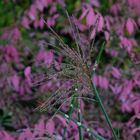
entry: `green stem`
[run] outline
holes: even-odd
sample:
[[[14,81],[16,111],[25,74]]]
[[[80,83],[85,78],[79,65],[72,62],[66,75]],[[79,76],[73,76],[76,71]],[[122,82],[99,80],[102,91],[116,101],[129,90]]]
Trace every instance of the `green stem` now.
[[[81,128],[83,128],[84,129],[93,136],[97,138],[99,140],[106,140],[106,139],[99,135],[95,132],[83,124],[79,123],[78,121],[71,117],[70,117],[66,114],[60,111],[58,111],[59,113],[60,114],[64,117],[72,121],[78,125],[79,126],[80,124]]]
[[[75,93],[72,97],[72,98],[68,112],[68,116],[70,117],[71,114],[73,109],[75,98],[76,94]],[[66,121],[66,126],[65,124],[64,131],[62,136],[62,140],[65,140],[65,136],[68,126],[70,119],[68,118]]]
[[[93,95],[94,94],[96,99],[98,102],[101,109],[103,113],[110,128],[113,134],[114,138],[114,140],[118,140],[117,136],[112,126],[111,122],[107,113],[102,102],[98,92],[95,85],[94,84],[92,80],[92,78],[95,73],[95,72],[100,60],[102,52],[103,52],[103,49],[105,44],[103,42],[103,44],[98,55],[94,65],[93,70],[90,77],[91,77],[91,87],[93,91]]]
[[[81,108],[81,102],[79,97],[78,100],[78,121],[81,125],[81,119],[82,119],[81,115],[81,111],[80,106]],[[79,140],[83,140],[82,135],[82,129],[80,125],[78,126],[79,136]]]
[[[99,63],[101,57],[105,44],[106,43],[103,43],[100,50],[98,55],[95,61],[92,72],[91,71],[91,75],[92,77],[94,73],[95,75],[95,72]]]
[[[110,128],[113,134],[114,138],[114,140],[118,140],[117,136],[112,126],[111,122],[107,113],[104,107],[99,95],[97,90],[92,80],[91,79],[91,84],[93,91],[94,94],[96,99],[98,102],[101,109],[103,113]]]

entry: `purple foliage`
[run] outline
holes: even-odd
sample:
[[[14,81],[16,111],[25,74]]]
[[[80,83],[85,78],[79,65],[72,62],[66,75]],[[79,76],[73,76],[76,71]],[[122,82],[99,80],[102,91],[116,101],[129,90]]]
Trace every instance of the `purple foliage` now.
[[[66,120],[62,116],[56,115],[53,119],[49,120],[47,115],[42,117],[41,115],[34,118],[39,120],[38,123],[33,123],[31,118],[37,115],[32,112],[33,108],[23,106],[16,109],[12,106],[15,102],[34,101],[37,103],[36,98],[46,94],[50,96],[50,92],[57,90],[61,86],[65,89],[70,89],[72,81],[59,81],[55,75],[55,72],[59,72],[63,66],[63,57],[54,53],[52,48],[47,50],[44,45],[41,44],[39,39],[34,40],[35,31],[31,32],[30,28],[45,30],[42,34],[43,39],[49,43],[57,46],[58,44],[55,38],[51,37],[50,32],[46,28],[45,20],[49,26],[54,27],[58,24],[59,18],[63,18],[55,6],[60,5],[65,8],[66,4],[64,0],[35,0],[26,11],[24,11],[20,25],[12,26],[4,30],[0,37],[4,40],[8,41],[8,44],[0,46],[0,90],[2,91],[1,95],[0,104],[2,108],[9,108],[14,113],[12,118],[14,122],[15,128],[19,129],[26,128],[24,131],[14,134],[2,129],[0,131],[0,139],[5,140],[12,140],[16,139],[20,140],[33,139],[39,137],[46,137],[48,132],[51,137],[55,136],[58,140],[61,139]],[[100,95],[104,98],[104,103],[110,115],[114,127],[120,129],[120,139],[125,140],[130,140],[139,138],[140,127],[137,122],[140,118],[140,71],[138,66],[140,61],[139,42],[138,38],[136,35],[140,26],[140,0],[127,0],[124,2],[121,1],[113,3],[111,2],[107,13],[100,13],[102,4],[97,0],[91,0],[88,2],[80,2],[80,8],[76,4],[73,18],[73,22],[77,25],[81,39],[79,42],[83,42],[82,51],[86,52],[88,51],[86,47],[89,42],[96,37],[95,42],[95,46],[93,54],[96,55],[100,43],[102,39],[106,40],[105,55],[103,58],[104,63],[100,62],[103,69],[97,68],[97,74],[92,78],[95,84],[95,86],[105,93]],[[111,140],[111,132],[106,126],[105,121],[99,111],[96,111],[96,105],[92,109],[91,104],[87,104],[83,100],[82,114],[85,116],[84,123],[87,124],[95,118],[96,125],[88,125],[99,134]],[[70,121],[66,136],[67,139],[73,138],[73,140],[79,140],[77,125]],[[29,48],[30,47],[22,42],[22,28],[29,31],[30,38],[34,43],[35,49]],[[63,36],[67,35],[72,39],[74,38],[70,28],[66,21],[62,24],[63,28],[58,32]],[[46,80],[48,68],[53,67],[57,71],[51,71],[53,76],[52,80]],[[68,103],[63,104],[62,108],[65,112],[68,109]],[[86,138],[88,134],[83,131],[84,138]],[[43,13],[47,9],[47,16]],[[81,15],[74,14],[78,11]],[[93,61],[97,58],[94,55]],[[75,117],[76,113],[71,114]],[[16,124],[16,119],[18,120]]]

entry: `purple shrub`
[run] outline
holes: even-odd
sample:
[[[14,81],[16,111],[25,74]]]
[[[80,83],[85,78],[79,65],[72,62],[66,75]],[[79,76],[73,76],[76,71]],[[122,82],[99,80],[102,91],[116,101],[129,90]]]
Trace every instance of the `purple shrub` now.
[[[78,1],[78,2],[72,4],[74,5],[72,11],[73,15],[71,18],[72,24],[76,25],[75,33],[78,28],[80,39],[72,33],[68,21],[60,11],[59,7],[66,7],[71,12],[68,2],[63,0],[34,0],[25,9],[23,8],[19,13],[20,17],[12,24],[0,30],[0,38],[4,43],[0,44],[0,101],[1,108],[7,109],[8,111],[13,113],[12,118],[12,125],[18,130],[28,128],[19,133],[9,132],[1,128],[0,133],[0,139],[7,140],[20,139],[18,140],[33,139],[43,137],[50,139],[56,138],[61,139],[66,122],[63,116],[57,115],[52,119],[48,120],[52,114],[48,110],[49,114],[34,112],[33,110],[40,105],[37,104],[38,100],[41,100],[41,104],[46,103],[47,108],[53,109],[53,104],[62,92],[66,95],[57,103],[54,106],[62,104],[61,109],[67,113],[70,102],[65,100],[70,98],[74,83],[73,77],[77,77],[77,80],[81,87],[79,91],[91,99],[95,97],[88,94],[90,92],[89,81],[84,70],[81,71],[73,69],[70,71],[65,71],[65,75],[69,76],[71,74],[70,78],[58,79],[61,78],[57,74],[69,64],[69,60],[65,63],[65,57],[72,57],[76,63],[76,67],[81,64],[78,58],[73,56],[71,49],[67,50],[62,48],[62,54],[59,54],[56,48],[62,47],[55,37],[48,29],[47,25],[55,29],[57,33],[73,47],[73,39],[77,39],[81,46],[81,52],[84,52],[83,59],[88,65],[91,70],[96,59],[97,53],[103,40],[106,40],[106,43],[102,58],[96,73],[92,78],[99,91],[106,109],[112,121],[113,127],[119,131],[120,139],[125,140],[138,140],[140,136],[139,134],[140,130],[139,126],[140,100],[139,90],[140,82],[139,61],[140,63],[139,40],[140,14],[140,0],[130,0],[122,1],[118,0],[114,2],[112,0],[108,2],[108,4],[101,0]],[[109,129],[103,116],[96,105],[83,99],[82,99],[83,108],[81,108],[84,118],[82,118],[83,122],[90,128],[94,130],[100,135],[108,139],[112,138],[110,129]],[[77,125],[70,120],[66,135],[66,139],[73,139],[78,140],[79,138]],[[91,54],[91,63],[89,60],[88,52],[90,51],[88,47],[93,38],[94,40],[94,46]],[[83,138],[87,139],[92,138],[87,132],[83,130]],[[18,5],[18,0],[13,0],[14,4]],[[76,118],[76,111],[71,116]],[[7,4],[11,2],[8,1],[3,1]],[[54,95],[56,96],[53,98],[48,98]],[[94,120],[93,125],[89,123]],[[55,92],[60,88],[59,92]],[[104,9],[104,4],[107,7]]]

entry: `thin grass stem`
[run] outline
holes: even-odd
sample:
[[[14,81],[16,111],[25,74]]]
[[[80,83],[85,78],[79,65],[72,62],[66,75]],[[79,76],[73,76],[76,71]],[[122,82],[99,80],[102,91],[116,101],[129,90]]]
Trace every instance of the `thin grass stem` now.
[[[80,127],[82,128],[92,135],[92,136],[97,138],[99,140],[106,140],[106,139],[99,135],[95,132],[89,128],[85,125],[81,123],[80,123],[75,119],[71,117],[70,117],[66,114],[61,111],[59,111],[58,110],[59,114],[68,119],[68,118],[72,121],[78,125],[82,126]]]
[[[72,97],[72,98],[68,112],[68,116],[70,117],[71,116],[74,105],[75,98],[76,94],[75,93]],[[66,140],[65,139],[66,132],[69,124],[70,119],[68,118],[66,121],[66,126],[65,124],[64,131],[62,136],[62,140]]]
[[[91,86],[93,90],[93,92],[97,101],[98,101],[98,103],[102,111],[109,126],[112,132],[114,139],[114,140],[118,140],[117,136],[112,126],[111,122],[107,113],[102,102],[98,92],[94,83],[92,80],[92,78],[95,73],[95,72],[100,60],[102,52],[103,52],[104,44],[103,42],[103,44],[98,55],[94,65],[91,77]]]
[[[78,120],[79,124],[81,124],[82,116],[81,115],[81,111],[80,106],[81,108],[81,101],[79,97],[78,100]],[[78,126],[79,136],[79,140],[83,140],[82,131],[81,125]],[[80,95],[79,94],[79,96],[80,96]]]

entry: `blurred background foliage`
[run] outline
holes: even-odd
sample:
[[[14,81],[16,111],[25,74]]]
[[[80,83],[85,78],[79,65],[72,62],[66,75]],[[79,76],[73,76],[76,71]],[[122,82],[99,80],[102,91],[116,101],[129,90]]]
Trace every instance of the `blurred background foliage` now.
[[[140,107],[140,66],[140,23],[139,0],[65,0],[14,0],[1,0],[0,3],[0,81],[0,103],[1,107],[0,112],[0,136],[5,140],[11,140],[6,138],[7,135],[12,140],[18,138],[19,140],[23,133],[17,134],[16,131],[25,128],[39,128],[39,125],[49,125],[47,121],[52,114],[34,112],[33,110],[39,105],[38,100],[45,101],[53,90],[53,93],[62,83],[54,78],[52,81],[48,81],[43,77],[47,75],[49,65],[55,64],[55,70],[58,71],[59,67],[63,61],[68,62],[69,60],[61,60],[62,58],[57,54],[52,54],[53,50],[51,44],[59,48],[59,43],[42,20],[42,18],[53,28],[70,47],[75,48],[75,44],[73,35],[71,31],[69,23],[64,10],[67,9],[68,13],[74,17],[73,21],[78,27],[84,47],[85,46],[94,39],[94,49],[92,57],[92,62],[93,64],[101,45],[105,40],[106,44],[96,76],[93,79],[100,93],[113,124],[114,128],[119,131],[121,140],[139,140],[140,123],[139,119]],[[84,117],[84,121],[93,129],[98,133],[108,139],[111,139],[111,134],[99,109],[98,105],[92,105],[83,100],[82,112]],[[63,123],[63,118],[57,115],[51,124],[51,130],[47,130],[59,139],[62,133],[59,123]],[[93,31],[91,21],[94,25],[94,18],[100,14],[100,26],[101,30],[97,31],[95,38],[91,38]],[[72,128],[69,128],[67,139],[71,138],[74,130],[77,135],[77,127],[76,129],[72,123]],[[63,110],[67,112],[69,102],[63,106]],[[85,132],[85,139],[89,139],[89,137]],[[57,125],[56,130],[52,127]],[[94,123],[90,125],[93,120]]]

